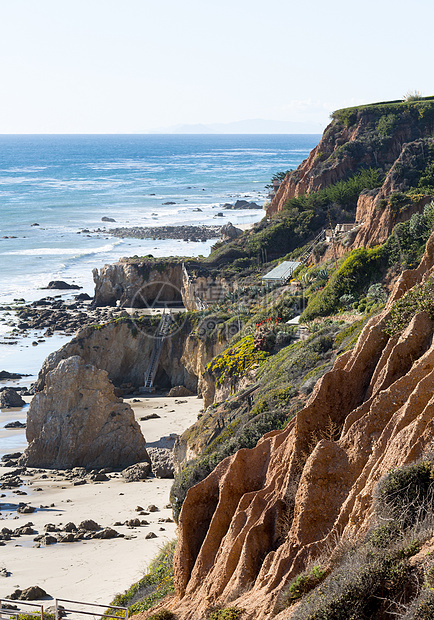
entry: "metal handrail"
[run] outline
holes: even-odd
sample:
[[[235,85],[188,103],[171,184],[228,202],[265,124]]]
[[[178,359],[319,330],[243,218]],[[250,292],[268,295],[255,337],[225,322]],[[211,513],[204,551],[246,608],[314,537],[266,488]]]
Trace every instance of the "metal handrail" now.
[[[2,618],[4,613],[10,616],[15,616],[17,619],[22,612],[19,611],[9,610],[3,607],[4,602],[8,603],[12,603],[19,606],[24,605],[30,606],[34,608],[40,608],[40,613],[41,620],[43,620],[43,605],[25,601],[0,598],[0,618]]]
[[[63,599],[57,599],[56,597],[55,602],[56,616],[56,620],[59,620],[59,602],[64,603],[70,603],[78,605],[95,607],[99,607],[110,610],[112,609],[124,611],[125,613],[125,620],[128,620],[128,608],[119,606],[107,605],[100,604],[94,603],[87,603],[73,600]],[[120,616],[102,613],[103,614],[95,614],[95,612],[91,612],[87,611],[72,609],[67,609],[62,606],[61,610],[62,614],[67,613],[73,613],[93,616],[98,615],[98,617],[105,618],[115,619],[119,620]]]

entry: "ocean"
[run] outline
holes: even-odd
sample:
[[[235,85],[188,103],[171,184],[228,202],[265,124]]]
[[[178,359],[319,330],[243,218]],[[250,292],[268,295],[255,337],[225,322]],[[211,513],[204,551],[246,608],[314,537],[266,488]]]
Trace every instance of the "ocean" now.
[[[127,226],[154,226],[168,224],[245,224],[257,221],[265,215],[262,210],[223,211],[224,217],[215,218],[224,203],[244,199],[263,205],[268,193],[265,186],[276,172],[296,168],[318,142],[320,135],[2,135],[0,142],[0,307],[22,298],[31,302],[53,292],[41,290],[51,280],[59,279],[82,286],[82,292],[93,293],[92,269],[130,255],[177,255],[188,256],[207,255],[213,242],[187,242],[180,240],[153,241],[115,238],[104,232],[112,227]],[[13,346],[0,343],[0,369],[36,374],[44,358],[63,341],[57,336],[32,349],[28,338]],[[0,322],[0,337],[9,331],[11,326]],[[103,217],[113,218],[115,223],[102,222]]]

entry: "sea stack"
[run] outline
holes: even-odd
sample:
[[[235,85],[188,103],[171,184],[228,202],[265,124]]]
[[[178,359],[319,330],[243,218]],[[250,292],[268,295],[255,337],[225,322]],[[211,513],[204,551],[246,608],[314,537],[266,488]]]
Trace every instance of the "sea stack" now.
[[[28,412],[27,437],[29,444],[20,462],[28,466],[65,469],[79,466],[89,468],[118,467],[123,468],[138,462],[149,461],[145,446],[145,441],[131,407],[115,396],[114,387],[108,378],[107,372],[85,362],[77,355],[61,361],[55,369],[47,374],[45,388],[35,395]]]

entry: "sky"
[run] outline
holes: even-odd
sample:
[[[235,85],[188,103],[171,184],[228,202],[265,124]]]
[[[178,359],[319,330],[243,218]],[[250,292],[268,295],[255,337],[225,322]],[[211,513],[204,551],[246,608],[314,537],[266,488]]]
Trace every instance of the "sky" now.
[[[177,125],[228,123],[252,119],[261,119],[308,124],[313,133],[320,133],[328,123],[333,110],[362,103],[400,99],[410,90],[417,90],[426,96],[434,94],[432,81],[434,0],[366,0],[357,3],[346,0],[158,0],[0,0],[0,133],[129,133],[155,131]]]

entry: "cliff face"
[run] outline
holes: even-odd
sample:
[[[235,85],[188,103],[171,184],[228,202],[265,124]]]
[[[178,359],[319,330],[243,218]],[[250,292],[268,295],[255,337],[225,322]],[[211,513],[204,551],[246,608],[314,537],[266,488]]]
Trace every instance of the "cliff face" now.
[[[100,369],[107,371],[109,379],[117,386],[129,384],[137,388],[143,386],[144,376],[148,366],[154,343],[152,336],[131,319],[109,323],[97,328],[91,326],[84,329],[68,343],[48,356],[44,362],[35,385],[37,391],[44,389],[47,373],[56,368],[60,361],[73,356],[80,356],[87,364],[91,364]],[[203,378],[206,364],[219,353],[225,342],[206,344],[195,336],[190,334],[187,326],[183,326],[173,335],[165,340],[160,359],[155,384],[167,388],[178,385],[183,385],[192,391],[205,396],[210,388]]]
[[[360,540],[373,522],[372,500],[374,487],[380,478],[393,467],[413,461],[430,445],[434,431],[434,324],[426,312],[417,313],[402,332],[390,338],[384,331],[392,303],[434,271],[434,234],[429,240],[423,260],[417,269],[404,272],[396,284],[385,311],[368,322],[353,350],[341,355],[330,372],[319,381],[307,405],[284,430],[268,433],[253,450],[243,449],[223,461],[206,479],[189,490],[180,515],[180,534],[174,563],[177,598],[172,607],[183,619],[201,619],[207,608],[217,604],[228,604],[245,609],[249,619],[271,618],[276,612],[276,600],[284,585],[323,552],[331,553],[341,536]],[[289,617],[289,609],[281,617]]]
[[[356,221],[362,222],[351,248],[360,247],[370,247],[384,242],[391,233],[397,223],[408,220],[413,214],[421,211],[425,205],[431,201],[432,196],[422,196],[406,201],[401,205],[394,206],[386,199],[396,192],[404,192],[410,189],[416,171],[424,168],[429,160],[429,151],[434,145],[434,139],[421,139],[404,145],[401,152],[388,173],[381,188],[367,192],[363,192],[360,196],[357,204]]]
[[[105,265],[101,270],[93,269],[93,276],[95,284],[94,306],[115,306],[118,301],[121,306],[138,307],[151,307],[159,302],[182,302],[183,281],[182,266],[180,262],[173,262],[167,261],[163,264],[156,265],[146,261],[132,262],[126,259],[121,259],[117,264]]]
[[[327,127],[319,144],[296,170],[287,175],[266,211],[269,216],[283,210],[286,203],[290,198],[317,191],[346,178],[361,168],[374,167],[385,171],[396,162],[407,143],[432,136],[434,119],[433,114],[433,104],[431,100],[411,104],[392,102],[388,104],[379,104],[341,110],[335,113],[332,123]]]
[[[116,306],[140,308],[177,305],[181,304],[189,311],[201,310],[207,306],[222,299],[230,287],[230,283],[218,276],[192,274],[198,264],[190,261],[187,267],[178,260],[171,260],[151,261],[144,259],[122,259],[115,264],[105,265],[101,270],[93,269],[93,275],[95,286],[93,306]]]

